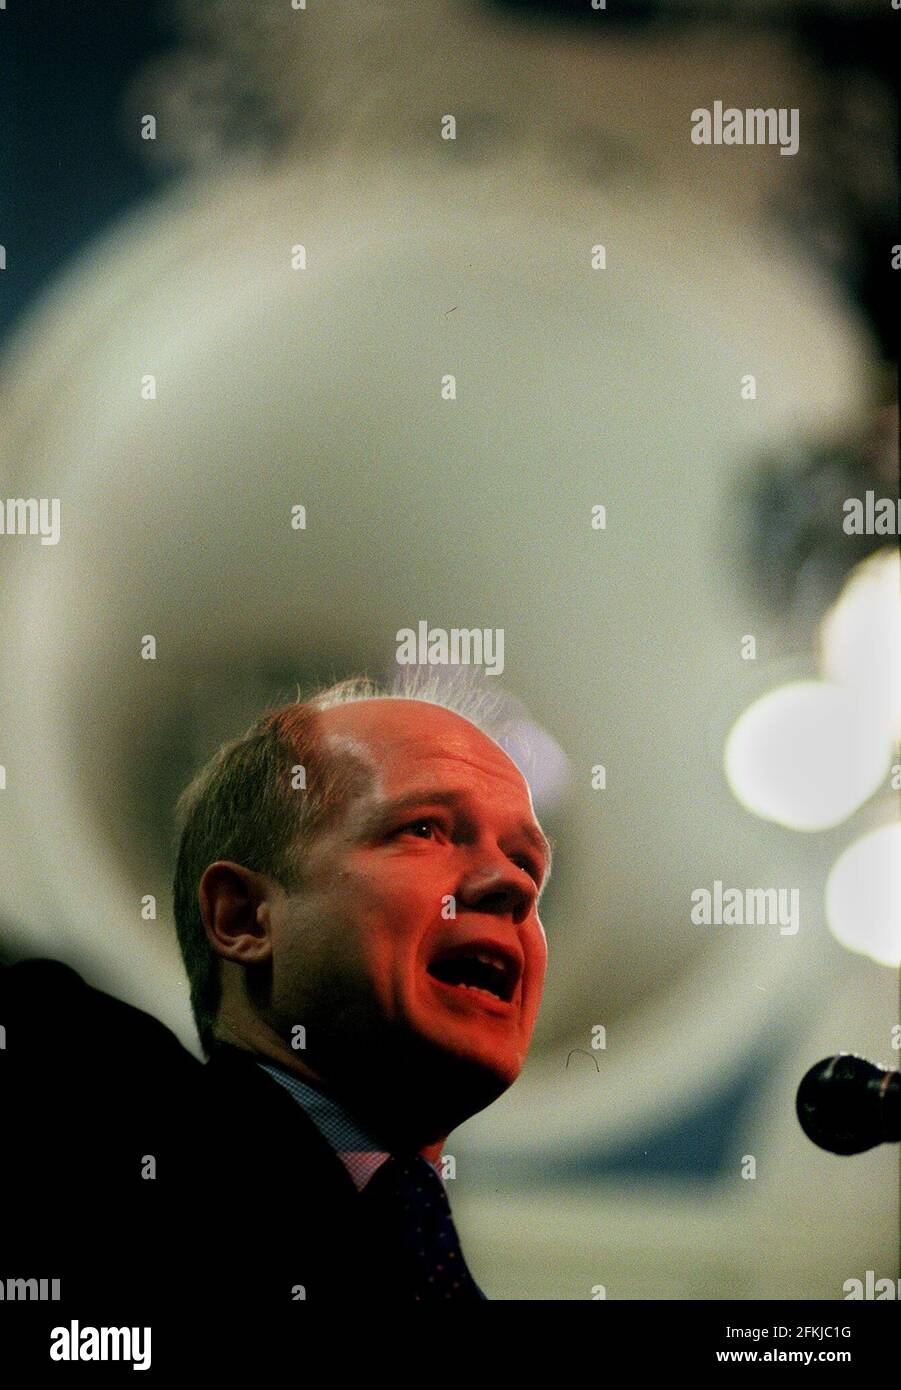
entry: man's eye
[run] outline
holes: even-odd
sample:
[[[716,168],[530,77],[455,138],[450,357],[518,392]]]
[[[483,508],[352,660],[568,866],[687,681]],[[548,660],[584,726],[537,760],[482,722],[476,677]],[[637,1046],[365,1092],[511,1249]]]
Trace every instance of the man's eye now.
[[[521,858],[513,861],[517,866],[522,868],[533,880],[537,887],[540,883],[540,872],[536,864],[532,860]]]
[[[394,832],[395,834],[408,833],[416,833],[423,828],[429,833],[434,830],[434,822],[428,818],[420,818],[406,823],[401,826]],[[424,835],[419,838],[426,838]]]

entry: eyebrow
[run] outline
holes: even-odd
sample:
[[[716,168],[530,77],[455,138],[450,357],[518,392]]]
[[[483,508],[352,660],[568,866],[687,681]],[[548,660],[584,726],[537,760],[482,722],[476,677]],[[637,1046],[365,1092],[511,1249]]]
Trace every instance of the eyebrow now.
[[[455,809],[466,809],[468,805],[467,794],[452,790],[425,788],[419,791],[413,791],[379,805],[365,823],[364,834],[374,834],[406,810],[425,805],[443,805]],[[521,820],[515,828],[522,838],[540,853],[544,861],[544,874],[540,886],[542,893],[550,876],[553,858],[552,843],[536,824]]]

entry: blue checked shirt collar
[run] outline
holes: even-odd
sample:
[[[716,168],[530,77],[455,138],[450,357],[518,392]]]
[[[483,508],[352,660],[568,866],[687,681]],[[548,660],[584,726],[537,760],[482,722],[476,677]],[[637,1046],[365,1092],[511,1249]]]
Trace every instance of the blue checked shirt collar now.
[[[346,1168],[358,1192],[363,1190],[375,1172],[390,1156],[389,1152],[380,1147],[335,1100],[307,1083],[294,1073],[275,1064],[261,1062],[257,1064],[284,1087],[302,1107]],[[440,1179],[444,1182],[439,1166],[432,1164]]]

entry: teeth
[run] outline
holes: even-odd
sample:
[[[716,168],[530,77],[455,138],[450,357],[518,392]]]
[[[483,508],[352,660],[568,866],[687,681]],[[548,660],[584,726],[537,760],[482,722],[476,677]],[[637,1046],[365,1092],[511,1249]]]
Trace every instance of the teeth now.
[[[460,974],[465,973],[458,969],[450,970],[451,961],[461,959],[476,962],[490,968],[492,983],[487,985],[472,984],[460,979],[445,980],[444,983],[450,984],[454,987],[470,989],[501,1002],[511,1002],[508,998],[510,977],[507,959],[488,949],[469,949],[462,953],[458,953],[438,961],[435,968],[428,967],[430,973],[441,981],[444,959],[449,961],[444,973]]]

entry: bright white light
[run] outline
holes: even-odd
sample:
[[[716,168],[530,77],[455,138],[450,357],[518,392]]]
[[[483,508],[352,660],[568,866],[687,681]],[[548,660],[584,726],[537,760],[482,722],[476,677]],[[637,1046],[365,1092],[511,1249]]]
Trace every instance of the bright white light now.
[[[727,740],[724,755],[725,775],[736,798],[751,812],[792,829],[814,831],[829,828],[842,822],[876,791],[887,775],[891,750],[883,727],[872,720],[872,706],[851,688],[820,681],[801,681],[782,686],[756,701],[738,719]]]
[[[881,827],[857,840],[839,858],[830,873],[826,886],[826,916],[833,935],[846,947],[869,956],[880,964],[897,967],[901,964],[901,824],[895,823]]]
[[[892,548],[877,553],[855,568],[835,603],[824,618],[821,629],[822,665],[826,678],[855,688],[873,705],[873,719],[886,725],[886,737],[893,740],[901,737],[901,552]]]

